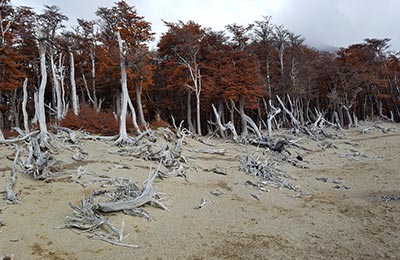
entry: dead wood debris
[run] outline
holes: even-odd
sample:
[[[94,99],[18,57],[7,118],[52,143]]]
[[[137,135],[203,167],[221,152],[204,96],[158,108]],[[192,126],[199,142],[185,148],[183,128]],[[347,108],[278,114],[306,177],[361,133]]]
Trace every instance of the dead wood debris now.
[[[15,145],[15,157],[12,166],[10,178],[7,180],[5,194],[4,193],[4,198],[8,204],[14,204],[18,203],[18,198],[19,194],[14,192],[14,188],[16,184],[17,180],[17,172],[16,168],[18,159],[19,159],[20,150],[17,145],[16,147]]]
[[[356,150],[350,149],[349,151],[344,154],[340,154],[339,157],[342,158],[349,158],[351,160],[359,160],[359,158],[368,158],[369,156],[360,152]]]
[[[336,185],[333,188],[337,190],[347,190],[351,187],[344,185],[344,180],[340,179],[330,179],[326,177],[317,177],[316,179],[322,182],[327,183],[332,183]]]
[[[210,169],[205,169],[203,170],[207,172],[211,172],[221,175],[227,175],[227,174],[226,170],[221,169],[219,166],[216,166]]]
[[[202,198],[199,205],[194,207],[195,210],[197,210],[202,208],[207,204],[211,202],[206,200],[207,199]]]
[[[134,245],[122,243],[123,238],[124,240],[123,231],[124,225],[121,225],[121,229],[119,230],[112,225],[111,221],[95,211],[93,206],[94,204],[94,199],[93,194],[90,194],[88,198],[83,197],[81,203],[77,206],[69,204],[73,211],[73,216],[65,216],[65,227],[78,229],[88,233],[89,238],[97,239],[116,245],[128,247],[137,248],[139,245]]]
[[[158,193],[155,192],[152,185],[155,178],[158,174],[161,164],[159,164],[158,169],[153,172],[150,170],[149,176],[147,180],[143,182],[142,187],[140,194],[135,191],[131,192],[131,187],[125,187],[125,190],[122,190],[122,196],[117,194],[117,196],[113,195],[111,200],[106,202],[101,202],[95,205],[96,210],[103,212],[114,212],[118,211],[129,210],[138,208],[143,205],[150,203],[156,205],[165,210],[169,210],[162,202],[160,198]]]
[[[62,171],[62,161],[54,159],[51,151],[46,148],[40,147],[39,143],[37,138],[31,138],[27,148],[28,152],[27,158],[19,161],[22,167],[25,174],[32,175],[36,179],[43,180],[47,178],[55,176]]]
[[[189,149],[190,152],[200,153],[211,154],[224,155],[225,153],[225,149]]]
[[[381,130],[383,134],[384,133],[387,133],[391,131],[392,131],[392,129],[384,127],[378,125],[375,125],[371,126],[361,129],[361,134],[366,134],[372,131],[377,130]]]
[[[277,168],[275,163],[268,161],[262,161],[249,154],[245,154],[247,155],[242,156],[240,162],[240,169],[244,171],[245,173],[249,175],[258,177],[260,179],[258,184],[255,186],[265,186],[263,187],[270,186],[275,187],[280,189],[283,188],[296,191],[299,189],[295,185],[287,181],[286,179],[291,177],[285,172]]]
[[[124,239],[123,231],[124,227],[124,221],[122,221],[120,229],[115,228],[111,222],[102,213],[107,213],[120,211],[128,215],[143,217],[150,220],[152,216],[146,211],[140,207],[147,204],[155,205],[165,210],[169,209],[163,204],[158,192],[154,192],[153,182],[159,171],[161,164],[158,167],[154,172],[150,168],[149,177],[143,183],[141,191],[132,181],[125,178],[101,178],[112,186],[107,189],[95,191],[91,192],[88,198],[84,197],[78,206],[70,204],[70,206],[73,210],[73,215],[65,217],[65,227],[70,228],[75,228],[89,233],[88,237],[101,240],[115,245],[129,247],[137,248],[137,245],[126,244],[121,241]],[[99,175],[88,173],[81,169],[79,173],[81,175],[88,174],[92,176],[99,177]]]
[[[333,141],[327,140],[325,140],[321,142],[317,145],[323,149],[321,150],[324,150],[328,148],[331,148],[338,149],[338,147]]]
[[[2,220],[0,220],[0,227],[5,226],[5,222]],[[0,213],[1,215],[2,211],[6,208],[0,208]]]
[[[224,195],[224,194],[221,190],[217,189],[218,190],[214,190],[210,191],[211,194],[218,197]]]
[[[123,156],[132,156],[137,158],[141,158],[145,160],[161,162],[162,166],[167,170],[159,170],[158,177],[163,178],[173,177],[180,176],[186,178],[185,172],[185,168],[182,164],[187,162],[185,158],[182,154],[182,146],[184,138],[185,137],[192,134],[185,129],[181,129],[182,122],[176,133],[172,132],[172,130],[166,131],[162,131],[168,133],[167,138],[168,140],[172,140],[175,142],[172,144],[162,144],[160,149],[155,150],[155,145],[146,143],[140,145],[117,147],[110,148],[108,152],[112,154],[117,154]],[[157,140],[155,137],[151,140]],[[155,136],[154,132],[152,136]]]
[[[379,195],[381,196],[377,196],[376,199],[377,201],[386,203],[391,202],[400,201],[400,195]]]

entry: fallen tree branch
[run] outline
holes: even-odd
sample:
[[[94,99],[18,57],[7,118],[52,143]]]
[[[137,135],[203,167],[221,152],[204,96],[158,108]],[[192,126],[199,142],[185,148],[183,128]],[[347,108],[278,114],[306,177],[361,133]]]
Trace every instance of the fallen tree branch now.
[[[157,195],[152,186],[153,182],[155,178],[158,174],[161,164],[160,162],[157,170],[153,173],[150,168],[148,180],[144,181],[142,186],[142,190],[139,196],[133,199],[128,200],[124,200],[112,202],[107,202],[99,203],[95,206],[98,211],[105,212],[114,212],[118,211],[134,209],[148,203],[153,203],[165,210],[169,210],[159,199]]]
[[[37,130],[32,132],[31,132],[21,137],[9,139],[0,140],[0,144],[10,144],[19,142],[24,141],[33,136],[37,135],[40,132]]]
[[[224,155],[225,153],[225,149],[206,149],[208,148],[202,149],[198,149],[192,148],[194,149],[189,149],[190,152],[202,153],[209,154],[213,154]]]

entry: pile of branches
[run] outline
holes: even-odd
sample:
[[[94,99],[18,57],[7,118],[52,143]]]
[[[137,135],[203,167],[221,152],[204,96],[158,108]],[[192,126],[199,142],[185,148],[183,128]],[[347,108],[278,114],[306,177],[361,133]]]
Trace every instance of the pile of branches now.
[[[249,175],[254,176],[259,178],[258,185],[261,186],[271,186],[279,189],[284,188],[291,190],[297,191],[299,189],[295,185],[287,181],[286,179],[291,177],[287,173],[277,168],[275,162],[265,161],[261,161],[260,159],[249,154],[241,156],[240,163],[240,169]]]
[[[118,231],[109,220],[103,214],[115,212],[123,212],[124,214],[137,216],[146,218],[147,220],[151,220],[151,215],[141,207],[148,204],[156,206],[164,210],[169,210],[163,203],[158,193],[154,191],[153,185],[154,179],[158,176],[161,163],[154,173],[150,168],[149,177],[143,183],[141,189],[129,179],[123,178],[107,178],[108,185],[112,183],[108,189],[93,191],[88,198],[84,197],[79,205],[70,205],[73,210],[73,215],[65,217],[65,227],[70,228],[75,228],[89,233],[89,237],[103,240],[112,244],[131,247],[137,247],[137,245],[124,244],[122,240],[124,239],[123,230],[123,223]]]
[[[43,180],[56,176],[62,171],[62,162],[53,158],[52,152],[48,146],[39,146],[40,141],[36,131],[24,136],[24,137],[12,139],[8,139],[9,143],[15,145],[15,150],[11,172],[10,176],[7,180],[4,198],[8,204],[17,204],[19,194],[13,191],[17,180],[17,166],[25,174],[32,176],[34,179]],[[16,144],[21,142],[23,144]]]

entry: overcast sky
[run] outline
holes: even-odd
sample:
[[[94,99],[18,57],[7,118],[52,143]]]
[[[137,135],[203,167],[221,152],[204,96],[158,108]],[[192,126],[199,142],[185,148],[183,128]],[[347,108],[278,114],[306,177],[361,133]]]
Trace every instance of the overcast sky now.
[[[262,16],[271,16],[274,24],[282,24],[291,31],[306,38],[306,43],[316,47],[327,46],[344,47],[354,43],[360,43],[366,38],[390,38],[393,50],[400,51],[400,0],[126,0],[129,4],[135,6],[139,15],[144,16],[146,21],[151,22],[153,31],[159,35],[167,30],[161,20],[172,22],[192,20],[205,27],[210,27],[216,30],[223,30],[225,25],[235,23],[243,25],[262,19]],[[112,6],[115,1],[111,0],[11,0],[14,5],[32,6],[40,13],[45,4],[59,6],[62,12],[70,18],[69,24],[74,24],[76,18],[95,19],[94,13],[98,6]]]

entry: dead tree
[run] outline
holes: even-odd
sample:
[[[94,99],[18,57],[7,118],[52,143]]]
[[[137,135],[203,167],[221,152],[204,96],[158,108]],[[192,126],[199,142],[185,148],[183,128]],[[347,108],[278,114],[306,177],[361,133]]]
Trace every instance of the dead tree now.
[[[278,95],[276,97],[282,108],[285,112],[290,118],[291,119],[291,123],[296,132],[297,131],[298,131],[300,127],[300,123],[296,117],[295,118],[294,111],[295,113],[294,108],[291,104],[291,109],[291,110],[288,109]],[[290,98],[288,95],[288,100],[290,100]],[[291,103],[291,101],[289,102]]]
[[[116,34],[118,42],[119,50],[120,63],[121,75],[121,85],[122,91],[121,102],[120,123],[119,134],[118,138],[115,142],[116,145],[121,145],[128,144],[132,143],[132,139],[128,135],[126,127],[126,121],[127,109],[130,98],[129,96],[127,84],[126,61],[126,49],[124,48],[122,39],[119,31],[117,31]],[[132,114],[136,113],[132,109]],[[135,116],[134,118],[136,118],[136,114]]]
[[[222,123],[220,115],[214,105],[212,103],[212,107],[216,120],[216,124],[217,128],[214,132],[210,137],[210,138],[217,132],[219,132],[221,137],[221,138],[225,138],[226,136],[225,132],[229,129],[232,134],[232,140],[233,138],[234,142],[238,142],[239,137],[238,136],[237,132],[233,123],[230,120],[228,123],[224,124]]]
[[[271,109],[272,110],[268,113],[267,120],[267,127],[268,135],[269,139],[272,139],[272,121],[275,117],[275,116],[281,112],[281,109],[279,108],[277,108],[273,105],[272,100],[269,100],[269,105]]]
[[[77,115],[79,114],[79,106],[76,89],[75,74],[75,68],[74,55],[72,50],[70,48],[69,52],[70,60],[70,77],[71,91],[72,109],[74,114]]]
[[[44,100],[45,90],[47,82],[47,78],[46,57],[46,47],[45,43],[43,39],[39,37],[38,43],[39,43],[40,68],[41,76],[41,80],[39,89],[38,93],[38,97],[37,101],[35,100],[36,115],[39,123],[40,135],[40,141],[44,143],[42,144],[47,144],[48,134],[45,112],[45,107]],[[41,32],[38,33],[41,35]]]
[[[23,86],[23,92],[22,109],[23,116],[24,128],[26,133],[29,133],[28,114],[26,109],[27,99],[28,101],[28,97],[27,88],[28,81],[27,77],[24,81]]]

